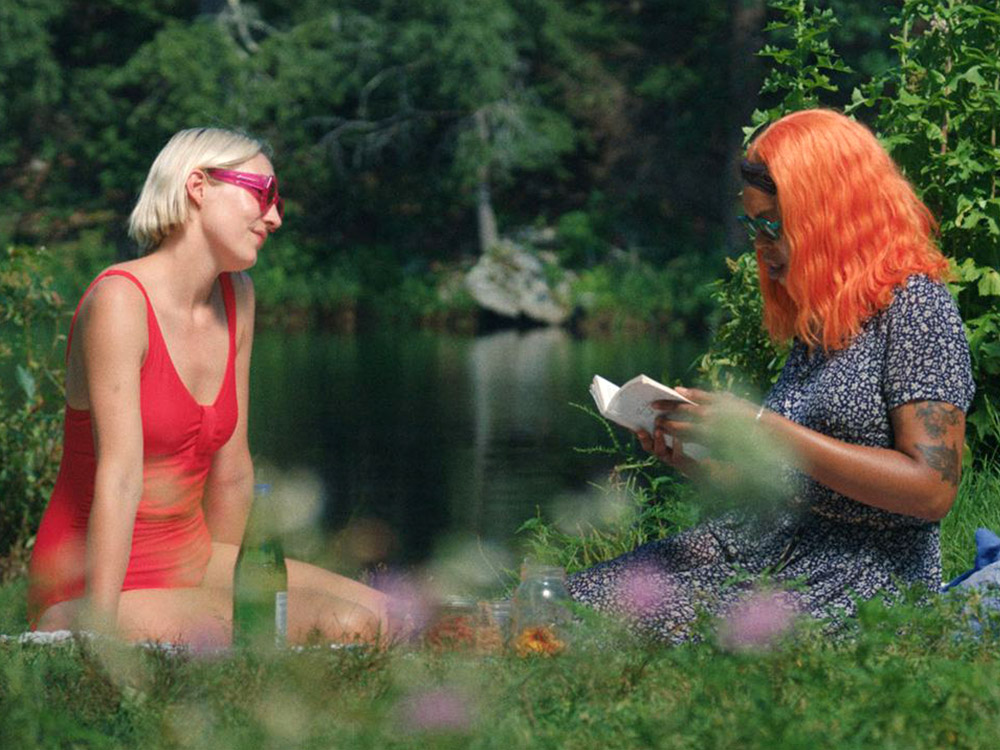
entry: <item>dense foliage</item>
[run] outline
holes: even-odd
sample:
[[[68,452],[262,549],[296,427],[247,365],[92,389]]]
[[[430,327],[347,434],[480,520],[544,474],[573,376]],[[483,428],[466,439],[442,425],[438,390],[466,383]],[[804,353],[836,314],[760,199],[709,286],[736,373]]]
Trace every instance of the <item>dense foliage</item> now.
[[[150,160],[172,131],[201,123],[244,127],[271,140],[291,210],[285,231],[315,266],[356,247],[392,247],[400,259],[448,260],[477,250],[478,206],[490,200],[501,231],[538,221],[556,225],[563,215],[584,211],[605,252],[609,244],[639,248],[654,261],[708,248],[715,262],[732,204],[733,184],[728,165],[740,147],[738,132],[755,103],[763,69],[753,58],[765,20],[776,17],[763,0],[692,3],[607,0],[490,0],[473,4],[457,0],[339,0],[335,2],[148,0],[135,1],[10,0],[0,12],[0,197],[11,210],[0,222],[0,239],[29,242],[79,238],[81,229],[94,228],[123,255],[131,250],[120,229]],[[862,73],[884,67],[886,18],[858,0],[824,2],[852,20],[837,37]]]
[[[994,451],[1000,446],[1000,293],[1000,198],[997,188],[1000,154],[997,138],[1000,125],[1000,2],[961,2],[931,3],[924,0],[906,0],[893,22],[899,30],[893,42],[900,61],[893,70],[854,93],[853,112],[865,107],[877,108],[877,127],[892,155],[914,183],[940,223],[940,246],[956,265],[955,289],[968,332],[978,391],[971,419],[973,444]]]
[[[42,252],[8,247],[0,260],[0,324],[5,335],[0,342],[0,424],[0,559],[0,581],[23,572],[26,554],[53,485],[61,449],[62,425],[62,370],[57,349],[62,340],[56,325],[63,306],[46,273]]]

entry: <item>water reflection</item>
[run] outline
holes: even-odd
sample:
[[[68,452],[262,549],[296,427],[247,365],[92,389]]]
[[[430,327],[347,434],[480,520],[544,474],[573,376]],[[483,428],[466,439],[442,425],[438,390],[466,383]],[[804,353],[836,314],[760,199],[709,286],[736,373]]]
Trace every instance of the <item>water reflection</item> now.
[[[467,508],[453,507],[453,513],[467,527],[482,530],[502,525],[513,508],[530,509],[537,503],[545,503],[548,498],[528,495],[532,491],[552,490],[544,486],[533,488],[524,481],[535,473],[531,466],[547,465],[552,458],[537,454],[545,450],[559,450],[559,445],[546,446],[546,438],[557,435],[563,404],[552,403],[570,365],[569,352],[571,341],[564,330],[552,328],[524,332],[508,331],[480,337],[471,342],[468,357],[468,369],[471,386],[471,420],[473,432],[471,470],[467,477],[459,463],[456,473],[459,481],[452,499],[468,498]]]
[[[607,471],[608,463],[572,451],[574,447],[592,445],[601,439],[601,426],[569,403],[589,403],[587,387],[595,371],[620,382],[640,371],[666,378],[692,360],[695,346],[669,347],[651,338],[601,342],[575,340],[558,328],[522,332],[504,331],[474,338],[405,330],[379,330],[356,335],[260,333],[255,343],[250,420],[251,444],[257,460],[285,468],[300,467],[316,472],[324,487],[324,521],[332,530],[359,519],[377,519],[393,532],[397,544],[387,552],[390,562],[418,562],[429,557],[436,539],[446,531],[466,531],[508,545],[519,524],[565,492],[578,490]]]

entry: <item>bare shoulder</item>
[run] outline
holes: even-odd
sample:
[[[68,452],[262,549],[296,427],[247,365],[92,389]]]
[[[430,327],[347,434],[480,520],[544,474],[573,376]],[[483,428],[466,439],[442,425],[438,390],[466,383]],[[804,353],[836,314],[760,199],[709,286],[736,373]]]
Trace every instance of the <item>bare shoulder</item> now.
[[[120,275],[110,275],[100,279],[90,290],[80,307],[80,321],[95,318],[105,318],[128,325],[128,321],[135,319],[141,321],[144,328],[146,317],[146,300],[140,288],[132,281]]]
[[[146,300],[141,290],[130,280],[121,276],[113,275],[102,278],[95,284],[81,304],[76,326],[87,348],[93,351],[96,347],[104,351],[111,347],[140,352],[144,351],[148,340]]]

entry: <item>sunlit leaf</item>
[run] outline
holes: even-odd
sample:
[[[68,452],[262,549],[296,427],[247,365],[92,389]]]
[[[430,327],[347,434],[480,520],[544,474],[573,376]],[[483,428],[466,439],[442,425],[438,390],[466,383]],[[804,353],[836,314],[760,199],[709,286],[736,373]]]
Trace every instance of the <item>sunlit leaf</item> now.
[[[36,382],[34,377],[29,370],[19,363],[16,368],[16,377],[19,384],[25,394],[28,401],[34,400],[36,391]]]
[[[1000,296],[1000,273],[995,269],[988,269],[980,278],[977,288],[980,296]]]

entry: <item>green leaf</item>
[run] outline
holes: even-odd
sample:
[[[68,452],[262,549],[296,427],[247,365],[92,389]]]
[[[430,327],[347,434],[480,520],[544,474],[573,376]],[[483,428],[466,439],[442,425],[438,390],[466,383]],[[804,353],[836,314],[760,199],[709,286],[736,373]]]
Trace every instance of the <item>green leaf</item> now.
[[[1000,296],[1000,272],[991,268],[986,271],[980,278],[977,288],[980,296]]]
[[[36,393],[36,383],[34,378],[30,371],[22,365],[18,364],[16,368],[16,377],[18,382],[25,394],[28,401],[33,401]]]
[[[982,76],[979,71],[980,66],[974,66],[960,76],[959,79],[967,81],[977,86],[983,86],[987,85],[987,81]]]

